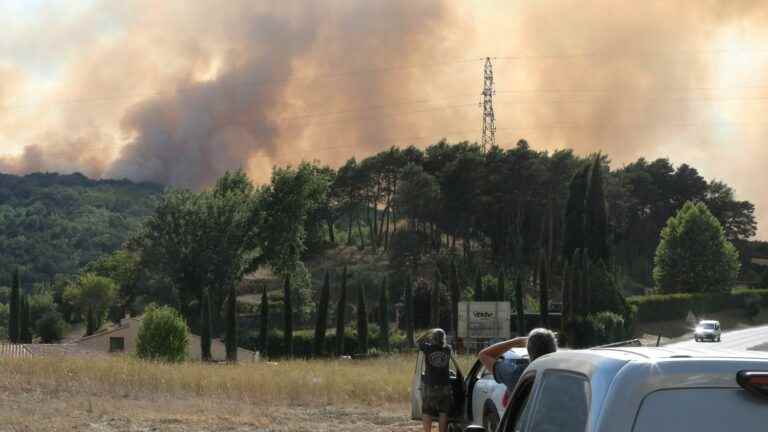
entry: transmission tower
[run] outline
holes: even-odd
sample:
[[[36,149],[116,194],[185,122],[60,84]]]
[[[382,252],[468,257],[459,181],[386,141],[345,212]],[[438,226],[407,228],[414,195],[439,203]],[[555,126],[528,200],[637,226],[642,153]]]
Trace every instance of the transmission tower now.
[[[482,149],[484,153],[489,148],[495,146],[495,134],[496,130],[495,121],[495,117],[492,100],[495,93],[494,87],[493,72],[491,60],[488,56],[485,61],[484,72],[484,83],[482,95],[483,99],[482,105],[483,113],[482,142]]]

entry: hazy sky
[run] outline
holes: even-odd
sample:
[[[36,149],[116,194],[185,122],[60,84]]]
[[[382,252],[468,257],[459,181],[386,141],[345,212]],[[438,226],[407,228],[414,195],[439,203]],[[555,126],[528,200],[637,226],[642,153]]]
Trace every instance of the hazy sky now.
[[[571,147],[583,153],[599,150],[609,153],[616,168],[637,158],[669,157],[675,164],[690,163],[706,177],[724,180],[735,188],[739,198],[755,202],[761,226],[768,226],[768,178],[763,167],[768,160],[768,124],[761,114],[768,108],[768,80],[763,78],[768,64],[768,7],[759,1],[595,2],[556,0],[507,1],[355,0],[204,1],[168,0],[79,1],[0,0],[0,25],[5,32],[0,42],[0,170],[20,173],[39,170],[86,173],[95,176],[149,180],[202,188],[227,169],[243,167],[259,182],[268,178],[271,166],[311,158],[336,165],[351,156],[364,157],[393,145],[427,145],[441,138],[477,140],[480,134],[483,57],[493,57],[497,93],[495,101],[499,144],[507,148],[523,137],[539,150]]]

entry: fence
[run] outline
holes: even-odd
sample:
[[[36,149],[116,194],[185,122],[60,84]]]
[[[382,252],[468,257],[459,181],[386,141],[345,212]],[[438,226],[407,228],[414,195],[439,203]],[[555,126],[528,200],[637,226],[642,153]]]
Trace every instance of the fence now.
[[[0,343],[0,358],[4,357],[19,358],[26,357],[30,357],[32,354],[29,349],[25,346],[21,344]]]

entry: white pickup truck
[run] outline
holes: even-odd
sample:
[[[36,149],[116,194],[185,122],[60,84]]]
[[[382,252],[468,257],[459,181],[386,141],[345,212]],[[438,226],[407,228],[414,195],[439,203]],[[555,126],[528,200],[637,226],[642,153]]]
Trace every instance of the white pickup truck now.
[[[735,352],[722,350],[700,351],[664,347],[660,348],[602,348],[559,352],[547,355],[531,363],[518,382],[496,432],[716,432],[729,431],[750,432],[765,431],[768,426],[768,353],[751,351]],[[466,432],[492,432],[480,425],[469,425]]]
[[[510,393],[505,385],[497,383],[490,371],[485,369],[480,361],[476,361],[465,378],[458,366],[454,364],[451,373],[451,382],[454,392],[453,410],[450,427],[452,431],[461,430],[468,425],[480,425],[489,430],[495,430],[503,414],[509,400]],[[424,367],[423,355],[419,353],[411,387],[412,416],[413,420],[421,420],[421,377]],[[521,348],[515,348],[504,354],[504,358],[513,358],[525,361],[528,357],[527,349]]]

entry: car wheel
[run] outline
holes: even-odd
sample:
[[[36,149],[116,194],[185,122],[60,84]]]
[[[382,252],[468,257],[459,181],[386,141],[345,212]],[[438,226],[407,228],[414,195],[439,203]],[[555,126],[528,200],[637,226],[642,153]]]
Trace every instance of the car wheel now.
[[[483,421],[483,426],[487,432],[495,432],[499,424],[499,418],[498,414],[495,409],[491,408],[484,416]]]
[[[695,342],[699,343],[697,342],[699,342],[699,338],[697,337],[695,337]]]
[[[717,342],[719,343],[721,340],[720,336],[717,337]]]

